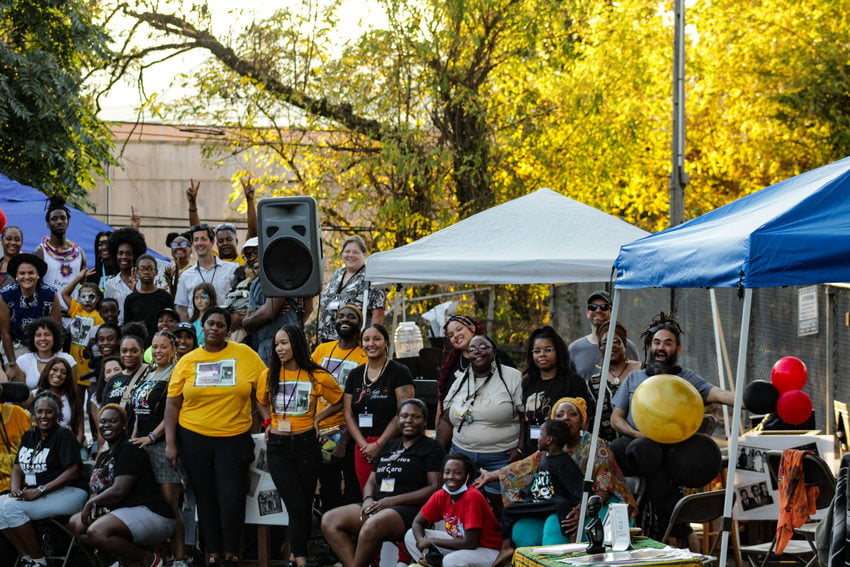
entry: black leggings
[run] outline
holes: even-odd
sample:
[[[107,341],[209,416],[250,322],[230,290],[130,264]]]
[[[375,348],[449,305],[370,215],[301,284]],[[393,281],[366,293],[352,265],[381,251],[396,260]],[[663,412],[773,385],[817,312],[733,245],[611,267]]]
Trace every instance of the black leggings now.
[[[197,497],[198,519],[201,540],[206,552],[210,554],[230,553],[239,556],[242,530],[245,518],[245,502],[248,486],[248,468],[253,459],[254,442],[249,432],[231,437],[208,437],[178,426],[177,435],[182,461],[187,473],[191,487]]]
[[[269,472],[286,507],[289,518],[289,540],[294,557],[307,557],[308,545],[312,522],[312,505],[322,460],[321,451],[315,430],[310,430],[290,436],[270,434],[267,444],[267,455]]]

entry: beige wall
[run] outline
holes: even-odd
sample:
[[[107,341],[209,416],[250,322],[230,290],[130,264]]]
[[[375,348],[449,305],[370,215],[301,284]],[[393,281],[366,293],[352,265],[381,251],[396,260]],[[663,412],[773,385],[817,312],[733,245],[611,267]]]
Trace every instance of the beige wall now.
[[[188,205],[185,194],[190,178],[201,183],[198,202],[200,220],[214,225],[226,221],[235,223],[239,229],[240,244],[245,240],[245,213],[236,210],[245,202],[241,195],[231,203],[232,176],[239,171],[242,164],[238,158],[227,158],[219,167],[202,155],[201,144],[207,136],[182,131],[175,127],[149,124],[138,125],[131,135],[133,125],[121,123],[114,126],[116,150],[120,167],[111,168],[107,180],[101,181],[89,197],[96,207],[93,216],[115,227],[128,226],[132,205],[141,217],[141,230],[145,235],[148,246],[170,256],[165,246],[165,237],[169,232],[186,230],[189,226]]]

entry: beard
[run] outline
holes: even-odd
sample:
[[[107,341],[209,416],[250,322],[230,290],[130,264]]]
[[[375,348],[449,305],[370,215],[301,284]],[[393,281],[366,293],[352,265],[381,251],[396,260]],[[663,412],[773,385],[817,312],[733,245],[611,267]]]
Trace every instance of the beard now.
[[[359,330],[359,326],[350,325],[348,329],[342,329],[342,324],[336,323],[334,327],[340,339],[346,341],[356,337]]]
[[[656,360],[654,352],[651,359],[647,364],[645,368],[648,376],[653,376],[659,374],[678,374],[682,371],[681,367],[677,365],[677,361],[678,357],[676,353],[671,354],[664,360]]]

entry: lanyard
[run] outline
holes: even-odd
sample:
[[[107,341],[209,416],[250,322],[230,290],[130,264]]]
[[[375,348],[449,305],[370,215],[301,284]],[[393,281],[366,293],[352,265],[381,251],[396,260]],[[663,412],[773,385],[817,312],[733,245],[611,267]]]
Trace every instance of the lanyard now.
[[[211,277],[210,282],[206,282],[206,281],[202,272],[199,264],[196,263],[196,269],[203,283],[213,283],[219,264],[216,262],[214,265]]]

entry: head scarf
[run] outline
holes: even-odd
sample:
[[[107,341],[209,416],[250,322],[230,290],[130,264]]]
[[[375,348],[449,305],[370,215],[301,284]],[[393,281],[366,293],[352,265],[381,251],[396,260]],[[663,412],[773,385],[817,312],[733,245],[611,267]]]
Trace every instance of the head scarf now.
[[[587,421],[587,403],[583,398],[573,397],[565,397],[558,400],[552,407],[550,418],[554,419],[559,406],[564,403],[569,403],[575,406],[579,412],[583,424]]]

